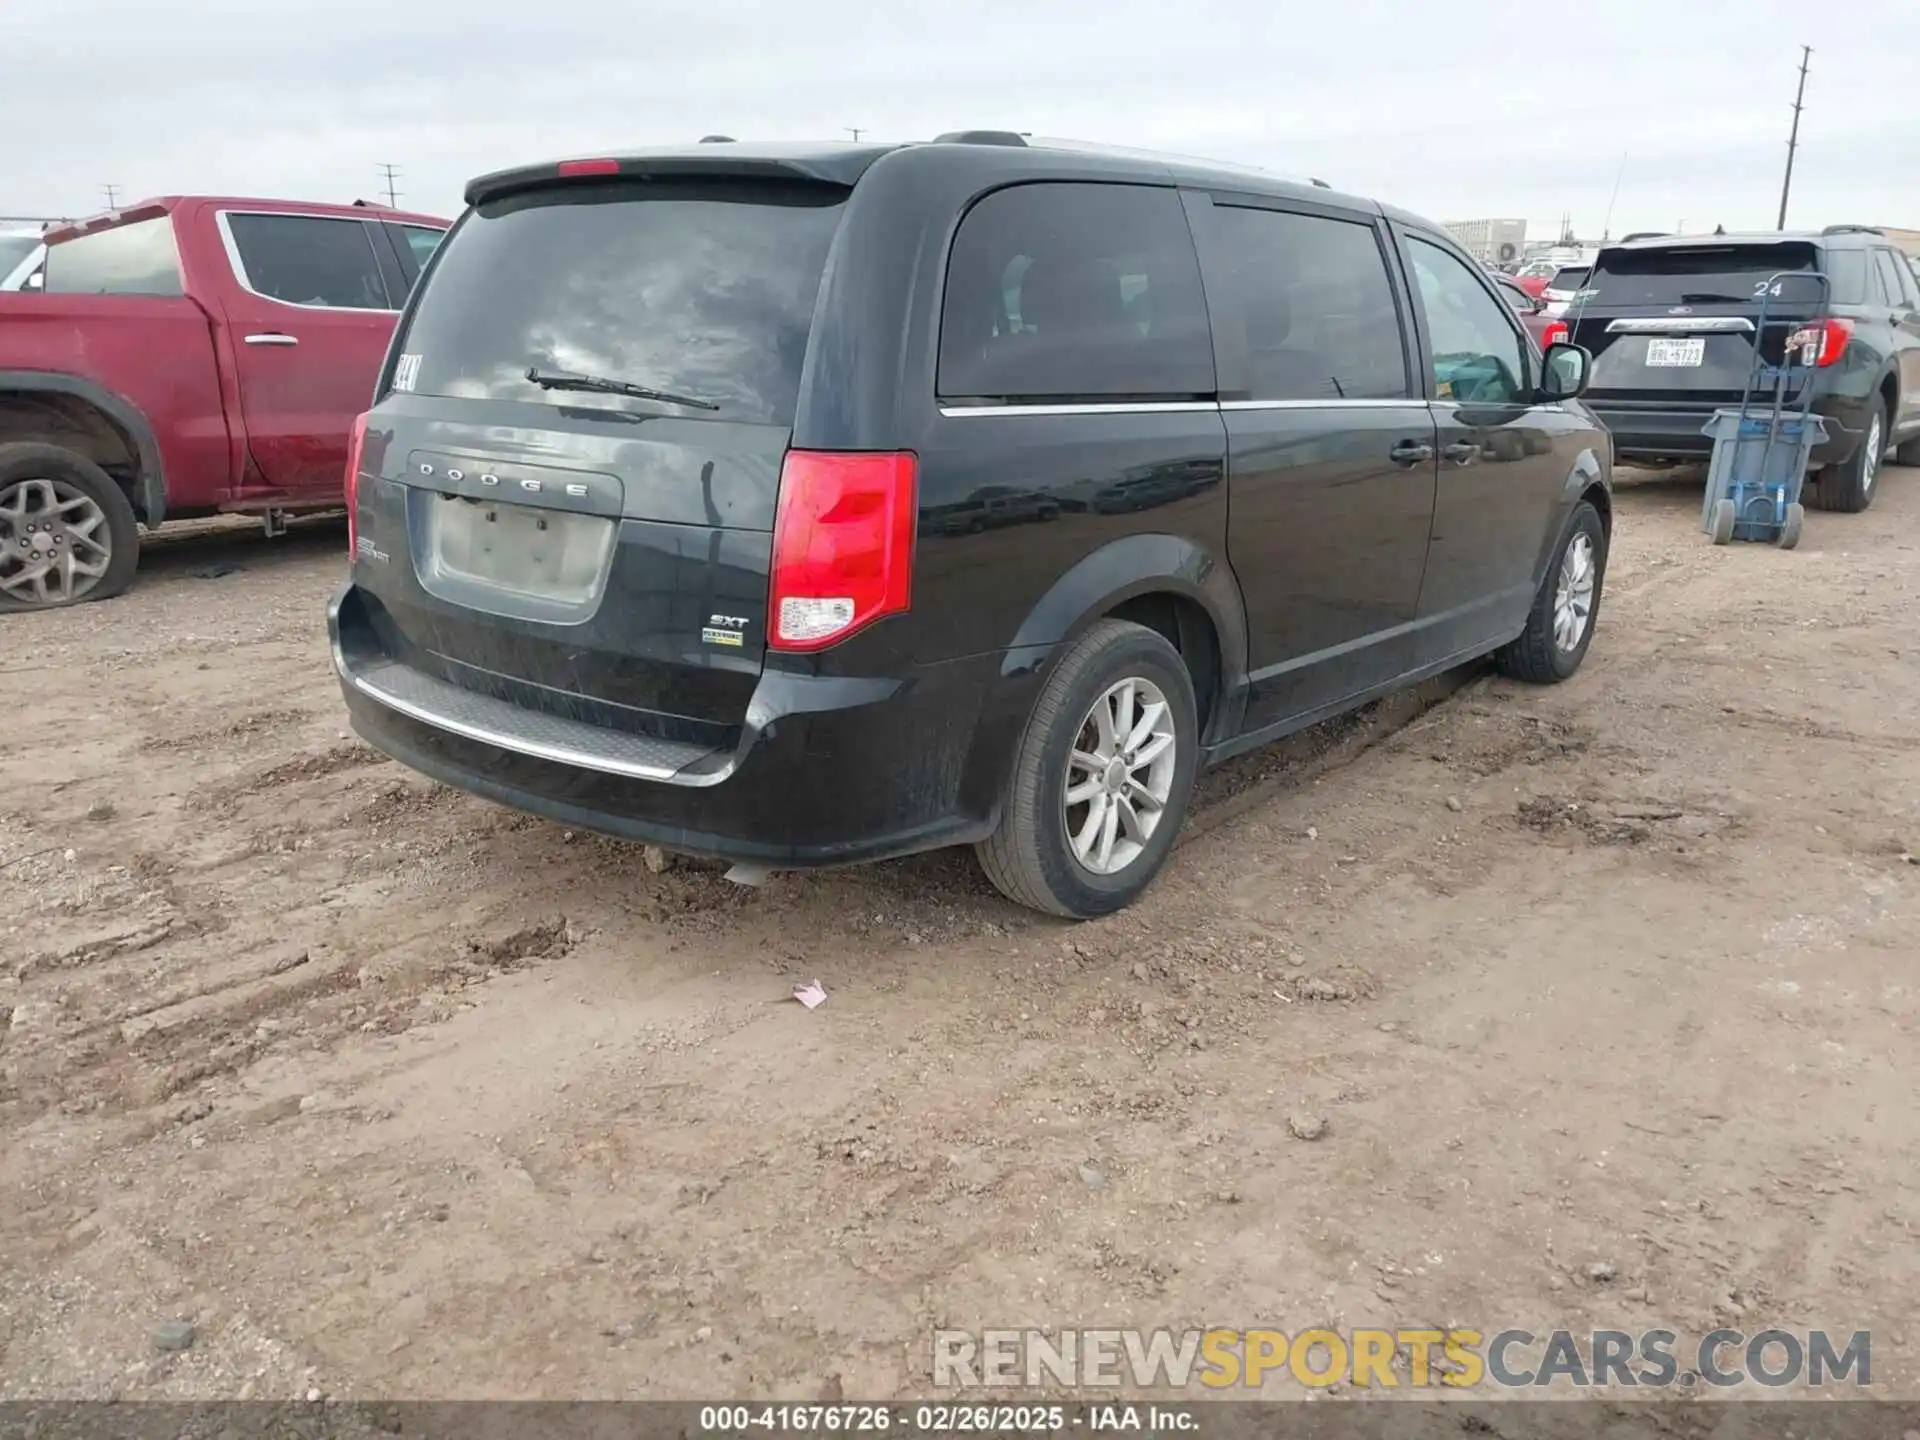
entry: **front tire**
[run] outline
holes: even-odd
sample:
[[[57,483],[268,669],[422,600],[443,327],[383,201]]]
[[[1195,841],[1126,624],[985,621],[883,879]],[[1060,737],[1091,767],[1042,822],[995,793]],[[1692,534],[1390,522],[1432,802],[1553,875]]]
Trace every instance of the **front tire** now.
[[[1867,432],[1851,458],[1842,465],[1830,465],[1820,473],[1808,498],[1815,509],[1832,512],[1860,513],[1871,504],[1883,466],[1890,423],[1884,402],[1876,402],[1869,419]]]
[[[1198,761],[1199,725],[1191,679],[1179,652],[1159,633],[1132,623],[1103,618],[1070,646],[1040,694],[1016,752],[996,832],[975,848],[983,869],[998,889],[1017,903],[1065,918],[1086,919],[1116,912],[1141,895],[1162,868],[1184,822]]]
[[[0,613],[42,610],[111,597],[124,591],[132,581],[138,558],[138,524],[127,496],[106,472],[78,453],[62,447],[36,443],[0,444]]]
[[[1549,684],[1566,680],[1577,671],[1592,640],[1599,613],[1607,555],[1608,535],[1595,507],[1584,499],[1574,507],[1521,635],[1495,654],[1495,666],[1505,675],[1532,683]]]

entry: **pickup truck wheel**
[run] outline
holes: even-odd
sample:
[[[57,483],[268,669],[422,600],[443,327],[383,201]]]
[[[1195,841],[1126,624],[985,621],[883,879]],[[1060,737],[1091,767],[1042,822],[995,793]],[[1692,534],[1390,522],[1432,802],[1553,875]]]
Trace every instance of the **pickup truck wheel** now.
[[[38,610],[111,597],[127,589],[139,559],[137,521],[127,496],[105,472],[77,452],[43,443],[0,444],[0,612]]]
[[[1200,751],[1197,711],[1190,675],[1178,651],[1161,634],[1136,624],[1108,619],[1097,622],[1067,650],[1042,690],[1016,753],[997,831],[975,849],[983,868],[998,889],[1019,904],[1067,918],[1088,919],[1122,909],[1144,891],[1164,864],[1184,821]]]
[[[1866,510],[1873,499],[1885,455],[1889,424],[1884,402],[1875,406],[1869,418],[1866,434],[1850,459],[1843,464],[1828,466],[1822,470],[1808,498],[1814,508],[1831,512],[1856,513]]]
[[[1572,676],[1579,667],[1592,640],[1602,593],[1607,555],[1607,533],[1592,503],[1582,500],[1574,508],[1561,541],[1540,588],[1523,633],[1495,654],[1495,666],[1506,676],[1540,684],[1557,683]]]

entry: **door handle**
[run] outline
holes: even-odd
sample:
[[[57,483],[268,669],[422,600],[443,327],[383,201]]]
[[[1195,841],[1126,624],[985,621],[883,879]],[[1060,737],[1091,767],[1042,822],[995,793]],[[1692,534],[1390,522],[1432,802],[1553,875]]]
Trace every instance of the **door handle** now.
[[[1472,464],[1481,454],[1481,447],[1475,442],[1455,442],[1444,447],[1442,454],[1448,462],[1463,466]]]
[[[1423,442],[1404,440],[1395,445],[1389,452],[1390,458],[1397,466],[1410,467],[1432,461],[1435,453],[1433,446]]]
[[[245,335],[244,342],[249,345],[278,346],[293,346],[299,343],[297,337],[281,333],[261,333]]]

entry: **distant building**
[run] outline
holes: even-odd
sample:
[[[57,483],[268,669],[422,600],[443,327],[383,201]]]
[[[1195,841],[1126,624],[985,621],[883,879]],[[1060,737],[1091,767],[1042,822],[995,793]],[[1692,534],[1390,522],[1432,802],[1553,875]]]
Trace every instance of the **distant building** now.
[[[1909,256],[1920,257],[1920,229],[1905,229],[1887,226],[1880,227],[1887,239]]]
[[[1522,219],[1482,219],[1478,220],[1446,222],[1444,227],[1471,253],[1483,261],[1497,265],[1517,263],[1523,255],[1526,243],[1526,221]]]

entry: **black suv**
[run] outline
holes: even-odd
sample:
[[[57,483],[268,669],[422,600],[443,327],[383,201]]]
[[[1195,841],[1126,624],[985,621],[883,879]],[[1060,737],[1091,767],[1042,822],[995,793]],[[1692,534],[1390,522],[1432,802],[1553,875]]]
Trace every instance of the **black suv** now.
[[[923,145],[797,148],[726,144],[512,170],[479,179],[406,309],[348,469],[354,572],[330,614],[336,664],[358,733],[397,759],[448,784],[570,824],[735,862],[735,878],[971,842],[1002,891],[1037,908],[1080,918],[1116,910],[1144,889],[1176,841],[1197,769],[1482,653],[1537,682],[1570,676],[1592,640],[1612,513],[1607,437],[1577,400],[1590,361],[1574,346],[1538,353],[1486,273],[1437,226],[1368,201],[1246,172],[1024,143],[1017,135],[970,132]]]
[[[1766,364],[1777,365],[1791,343],[1815,358],[1813,409],[1827,418],[1827,439],[1811,455],[1816,477],[1807,498],[1816,508],[1857,513],[1870,504],[1886,454],[1896,447],[1902,463],[1920,463],[1920,289],[1906,260],[1879,231],[1859,226],[1832,226],[1821,232],[1640,238],[1600,251],[1584,296],[1568,308],[1573,340],[1593,354],[1590,403],[1612,432],[1617,457],[1660,463],[1705,459],[1713,448],[1702,428],[1717,407],[1738,405],[1753,366],[1756,338]],[[1823,305],[1819,282],[1784,282],[1769,307],[1764,336],[1757,336],[1762,295],[1774,275],[1825,274],[1831,299]]]

